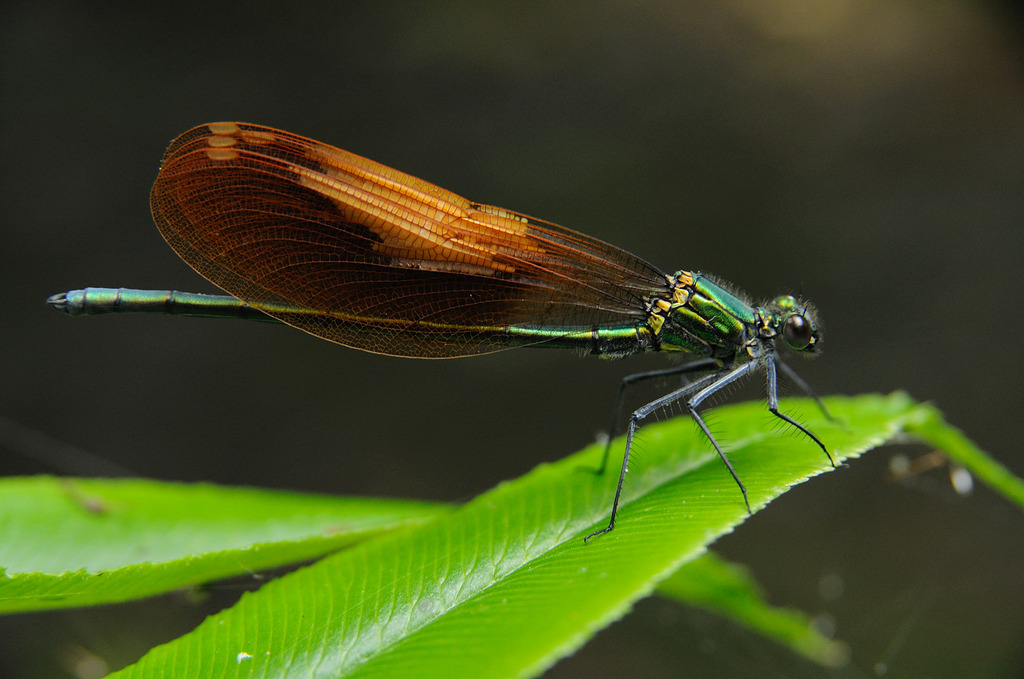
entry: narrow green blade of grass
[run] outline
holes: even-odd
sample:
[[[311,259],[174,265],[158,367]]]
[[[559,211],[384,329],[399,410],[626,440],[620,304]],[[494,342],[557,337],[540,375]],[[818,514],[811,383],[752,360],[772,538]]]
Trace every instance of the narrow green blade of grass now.
[[[831,667],[841,667],[849,660],[849,648],[846,644],[825,637],[813,627],[811,619],[803,612],[788,608],[773,607],[767,603],[760,588],[743,566],[728,562],[713,553],[709,552],[687,563],[658,585],[657,592],[661,595],[691,606],[699,607],[730,619],[740,625],[763,635],[820,664]]]
[[[118,677],[501,677],[534,676],[587,641],[598,630],[624,615],[633,603],[686,562],[703,553],[708,544],[746,519],[747,511],[733,481],[689,419],[681,418],[643,428],[616,531],[584,545],[582,537],[605,523],[617,475],[596,476],[585,469],[594,467],[602,452],[597,445],[554,464],[544,464],[516,481],[502,484],[455,511],[426,524],[360,544],[265,585],[259,592],[246,594],[236,606],[208,619],[190,634],[154,650]],[[713,427],[727,446],[737,472],[745,482],[755,511],[796,483],[831,468],[822,451],[804,438],[776,425],[760,403],[723,407],[712,414]],[[897,436],[920,407],[903,394],[827,399],[836,421],[822,419],[811,401],[787,401],[783,409],[800,415],[842,461]]]
[[[68,479],[29,477],[0,479],[0,612],[37,610],[131,600],[232,575],[304,561],[383,532],[424,521],[448,509],[405,501],[336,498],[294,493],[137,480]]]

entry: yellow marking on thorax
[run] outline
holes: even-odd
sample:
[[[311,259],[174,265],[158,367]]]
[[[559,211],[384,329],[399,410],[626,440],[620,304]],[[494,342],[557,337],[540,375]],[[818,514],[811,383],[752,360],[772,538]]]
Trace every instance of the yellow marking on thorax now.
[[[677,286],[673,290],[672,303],[674,307],[683,307],[688,303],[690,296],[690,291],[687,287]]]
[[[657,312],[653,312],[649,314],[646,322],[648,327],[650,327],[651,331],[654,335],[659,335],[662,328],[665,322],[665,316]]]

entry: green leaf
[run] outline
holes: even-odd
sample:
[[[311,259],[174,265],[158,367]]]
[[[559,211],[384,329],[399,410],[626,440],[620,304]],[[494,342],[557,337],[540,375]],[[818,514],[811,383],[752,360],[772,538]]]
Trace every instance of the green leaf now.
[[[643,428],[616,530],[585,545],[582,537],[606,522],[616,474],[598,477],[585,470],[595,466],[602,452],[596,445],[555,464],[544,464],[516,481],[502,484],[448,515],[416,527],[362,543],[265,585],[259,592],[246,594],[235,607],[211,617],[190,634],[156,649],[117,677],[189,676],[448,677],[534,676],[584,643],[682,565],[703,552],[707,544],[748,518],[745,506],[734,483],[690,420],[682,418]],[[726,442],[735,468],[746,485],[755,511],[788,488],[831,467],[818,447],[786,428],[776,427],[762,404],[728,406],[713,412],[714,431]],[[853,457],[898,435],[921,411],[905,394],[826,400],[837,421],[823,420],[812,402],[787,401],[786,412],[803,412],[806,424],[828,443],[838,460]]]
[[[935,446],[950,458],[956,460],[974,475],[1022,509],[1024,509],[1024,481],[1015,476],[999,463],[987,455],[971,441],[958,429],[946,423],[938,409],[926,404],[917,409],[913,418],[908,421],[906,426],[907,432]]]
[[[616,475],[597,477],[588,472],[601,454],[598,446],[498,487],[458,510],[415,503],[339,499],[287,493],[150,482],[33,478],[0,480],[0,611],[27,610],[130,599],[230,575],[306,560],[363,540],[358,546],[277,580],[178,640],[151,652],[123,676],[308,676],[531,676],[568,654],[659,584],[661,592],[716,611],[828,665],[841,662],[843,647],[811,633],[801,615],[767,607],[754,584],[734,567],[705,556],[677,571],[716,538],[747,518],[740,494],[702,436],[687,419],[643,428],[616,531],[584,546],[580,537],[605,522]],[[836,421],[822,420],[811,402],[786,401],[786,412],[810,414],[806,422],[841,460],[906,432],[931,441],[1023,507],[1024,485],[942,420],[935,409],[896,395],[827,400]],[[713,411],[714,427],[747,485],[755,511],[793,484],[829,468],[820,450],[776,422],[757,402]]]
[[[768,605],[760,588],[743,566],[727,562],[710,552],[687,563],[661,583],[656,590],[659,594],[685,604],[702,608],[732,620],[738,624],[761,634],[820,664],[830,667],[843,667],[849,659],[850,651],[846,644],[826,638],[815,629],[810,618],[805,614],[794,609],[773,607]]]
[[[130,600],[229,576],[308,560],[377,534],[424,522],[447,509],[414,502],[337,498],[253,489],[165,483],[141,480],[64,479],[33,477],[0,479],[0,612],[79,606]]]

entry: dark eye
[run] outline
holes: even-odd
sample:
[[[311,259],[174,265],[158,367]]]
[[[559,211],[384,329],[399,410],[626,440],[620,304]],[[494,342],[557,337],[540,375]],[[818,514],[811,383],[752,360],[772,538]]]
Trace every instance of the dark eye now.
[[[783,330],[783,336],[788,345],[796,350],[801,350],[805,349],[810,345],[812,338],[812,328],[810,322],[802,316],[798,315],[791,315],[784,321]]]

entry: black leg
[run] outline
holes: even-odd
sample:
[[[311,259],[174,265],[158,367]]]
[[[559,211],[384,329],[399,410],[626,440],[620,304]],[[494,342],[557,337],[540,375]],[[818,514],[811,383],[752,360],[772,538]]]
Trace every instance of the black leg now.
[[[706,399],[729,384],[755,370],[759,365],[755,362],[751,361],[720,377],[721,378],[694,395],[687,403],[687,408],[691,416],[695,420],[711,443],[733,478],[740,490],[744,500],[748,513],[752,513],[747,494],[746,488],[735,471],[729,459],[696,409]]]
[[[687,409],[706,435],[725,464],[741,490],[749,512],[749,503],[746,499],[746,491],[727,457],[696,410],[697,406],[710,395],[757,368],[758,364],[752,361],[739,366],[708,375],[691,384],[686,385],[637,409],[630,418],[627,430],[626,444],[609,522],[607,526],[586,536],[585,542],[598,535],[610,532],[614,527],[623,485],[627,471],[633,438],[640,421],[652,413],[681,400],[686,400]]]
[[[610,453],[611,442],[615,437],[625,403],[625,394],[628,387],[647,380],[677,375],[684,375],[692,373],[709,371],[721,368],[720,362],[714,359],[703,359],[689,363],[669,368],[633,374],[625,377],[620,384],[610,427],[608,429],[608,438],[600,466],[594,471],[599,475],[605,472]]]
[[[592,538],[613,530],[629,461],[634,436],[640,422],[653,412],[679,401],[685,401],[686,408],[712,445],[730,473],[742,494],[748,513],[752,511],[745,487],[728,458],[698,411],[698,407],[708,398],[729,384],[760,368],[762,361],[753,360],[703,377],[647,404],[633,412],[627,428],[626,444],[608,526],[585,536],[585,542],[589,542]],[[763,366],[766,372],[768,407],[771,413],[806,435],[822,449],[835,468],[835,462],[825,446],[817,436],[794,419],[780,412],[778,406],[776,360],[772,353],[763,358]],[[654,377],[700,371],[714,365],[713,361],[707,359],[673,369],[649,372],[627,377],[620,389],[618,411],[621,407],[622,393],[626,385]],[[827,415],[827,411],[803,380],[782,363],[782,368],[795,383],[817,400]],[[602,471],[606,463],[609,451],[606,447]]]
[[[769,409],[772,414],[791,425],[803,433],[816,443],[825,453],[834,469],[836,465],[831,455],[821,440],[807,428],[792,418],[780,412],[778,407],[777,386],[776,363],[774,356],[770,355],[766,358],[767,396]],[[789,377],[802,387],[807,392],[813,394],[802,380],[793,373],[784,364],[780,364]],[[828,416],[827,411],[819,400],[818,402]]]

